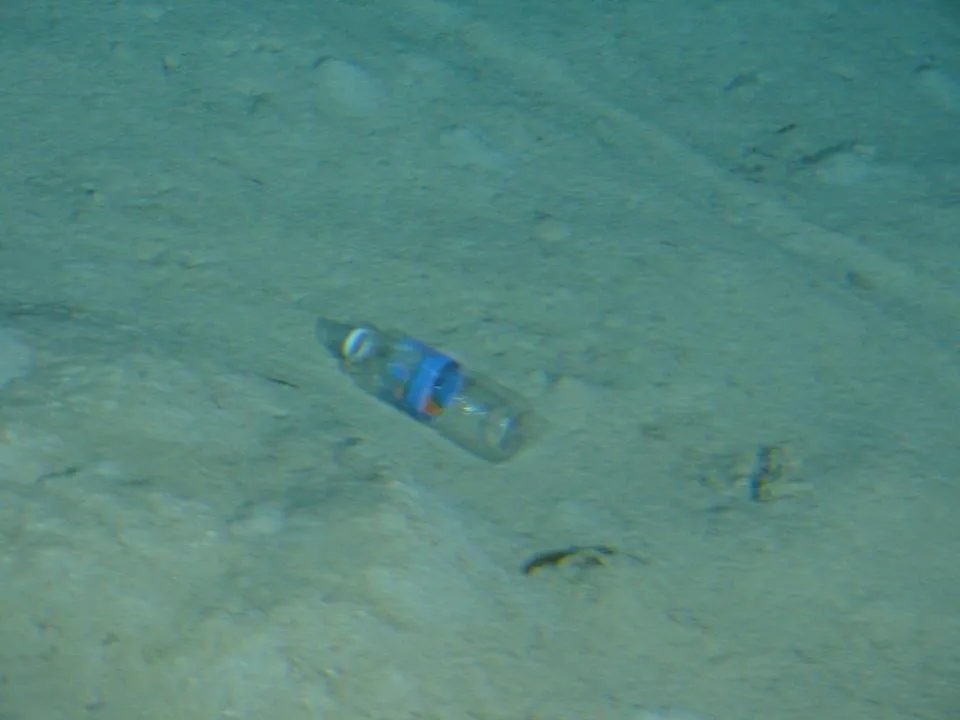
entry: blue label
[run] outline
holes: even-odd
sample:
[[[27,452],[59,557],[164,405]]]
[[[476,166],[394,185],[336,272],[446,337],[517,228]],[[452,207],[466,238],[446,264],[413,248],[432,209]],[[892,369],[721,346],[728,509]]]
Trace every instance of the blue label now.
[[[408,338],[399,345],[396,357],[390,366],[390,374],[402,387],[394,399],[399,407],[420,420],[431,420],[441,415],[460,391],[463,384],[463,375],[459,364],[448,356],[412,338]]]

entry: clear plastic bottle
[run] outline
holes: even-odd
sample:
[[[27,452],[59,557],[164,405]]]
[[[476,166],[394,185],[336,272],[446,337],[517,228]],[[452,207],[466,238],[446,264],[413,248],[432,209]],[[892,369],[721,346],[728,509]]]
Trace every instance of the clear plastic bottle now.
[[[429,426],[463,448],[488,461],[499,462],[509,459],[530,441],[540,423],[527,402],[514,393],[488,378],[467,371],[452,358],[399,331],[380,329],[371,324],[346,324],[320,317],[316,325],[317,338],[325,348],[341,361],[342,368],[360,388]]]

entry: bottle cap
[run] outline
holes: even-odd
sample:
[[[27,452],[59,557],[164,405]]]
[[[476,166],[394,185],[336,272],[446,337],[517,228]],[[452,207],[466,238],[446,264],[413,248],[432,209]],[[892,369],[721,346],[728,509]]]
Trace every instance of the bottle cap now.
[[[374,347],[373,331],[367,327],[360,326],[353,328],[346,333],[341,342],[338,349],[339,355],[343,360],[356,361],[364,359],[370,354]]]
[[[317,340],[330,354],[339,359],[353,359],[359,357],[358,353],[363,347],[362,339],[365,333],[369,341],[370,329],[354,324],[347,324],[321,317],[316,322],[315,329]]]

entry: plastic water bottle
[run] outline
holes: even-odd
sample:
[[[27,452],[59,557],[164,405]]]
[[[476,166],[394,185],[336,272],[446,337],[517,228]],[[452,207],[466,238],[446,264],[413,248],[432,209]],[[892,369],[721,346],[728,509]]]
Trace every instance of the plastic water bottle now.
[[[489,379],[464,369],[457,361],[402,332],[381,329],[371,324],[346,324],[320,317],[316,325],[317,338],[323,346],[341,361],[342,368],[360,388],[436,430],[454,443],[480,457],[493,462],[501,462],[513,456],[532,438],[539,423],[527,402],[514,393]]]

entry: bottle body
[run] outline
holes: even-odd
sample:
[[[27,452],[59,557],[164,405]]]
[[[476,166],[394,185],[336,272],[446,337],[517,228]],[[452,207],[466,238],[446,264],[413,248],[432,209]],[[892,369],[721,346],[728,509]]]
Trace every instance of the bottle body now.
[[[471,453],[493,462],[503,461],[513,456],[532,438],[539,423],[528,404],[516,394],[488,378],[466,370],[452,358],[399,331],[379,329],[370,324],[346,325],[321,318],[317,322],[317,336],[321,343],[340,360],[343,369],[361,389],[426,424]]]

